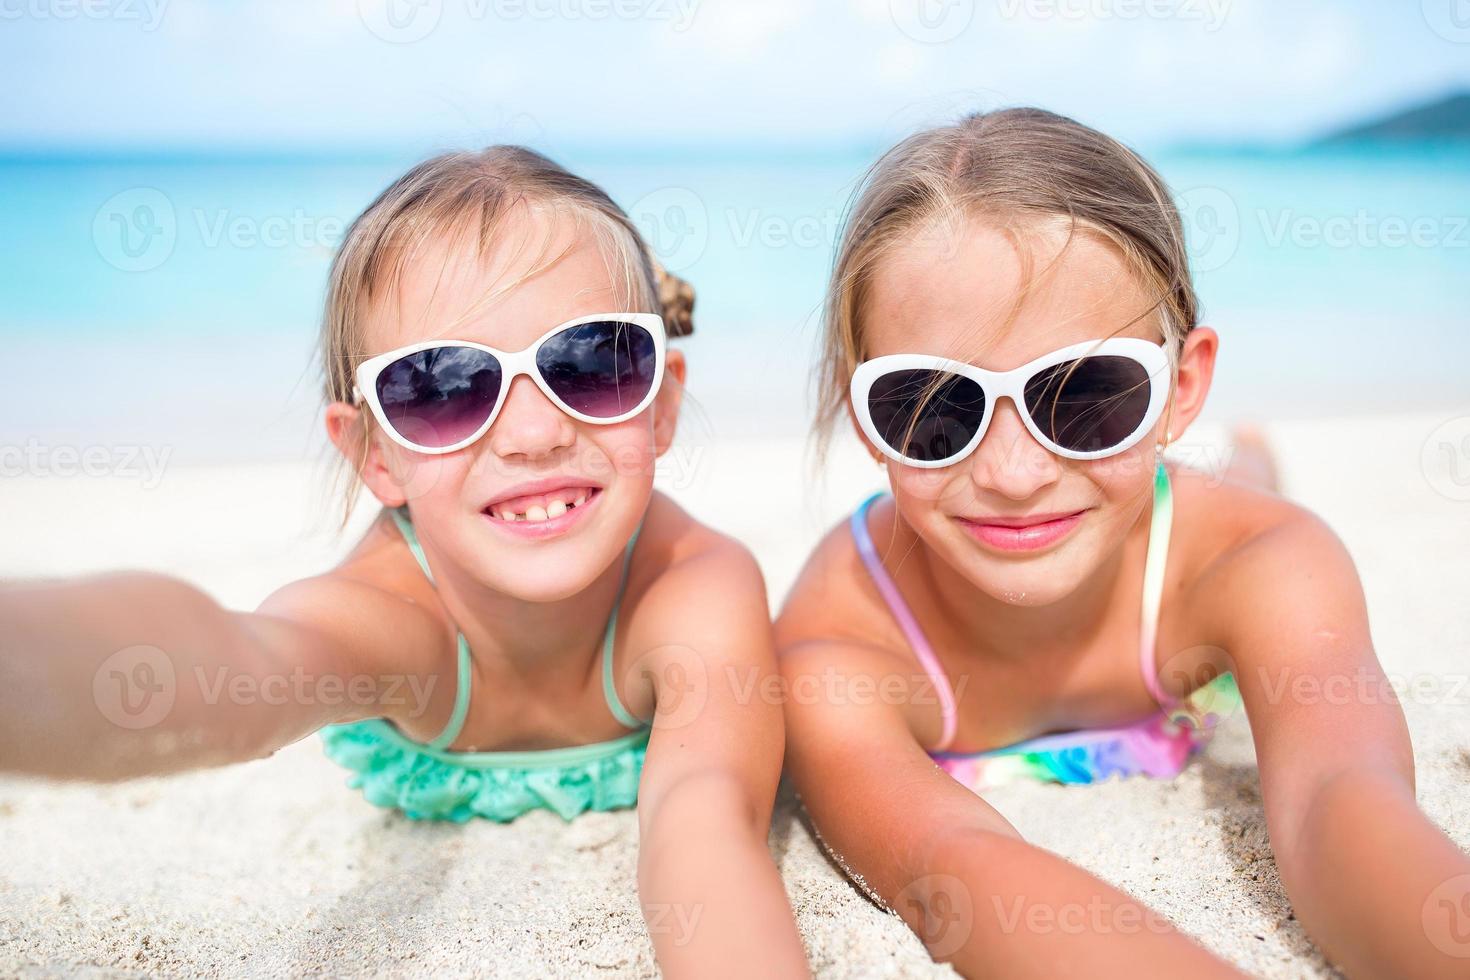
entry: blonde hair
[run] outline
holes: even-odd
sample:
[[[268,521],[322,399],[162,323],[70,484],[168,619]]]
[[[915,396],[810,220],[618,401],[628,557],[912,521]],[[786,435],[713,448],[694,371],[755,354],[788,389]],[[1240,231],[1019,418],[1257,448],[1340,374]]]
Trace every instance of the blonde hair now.
[[[692,334],[694,294],[689,284],[661,269],[631,218],[598,186],[570,172],[548,158],[522,146],[499,145],[480,150],[444,153],[419,163],[385,189],[350,225],[331,266],[319,343],[326,402],[351,402],[355,369],[369,355],[364,328],[373,307],[391,293],[422,248],[446,240],[473,246],[482,257],[492,248],[505,217],[518,208],[549,208],[576,221],[580,230],[592,234],[626,298],[641,311],[660,311],[671,338]],[[332,481],[334,491],[346,484],[340,528],[349,522],[359,490],[358,478],[370,447],[365,428],[355,463],[339,454]],[[548,254],[545,241],[532,269],[512,282],[502,284],[486,298],[505,292],[562,257]],[[363,412],[364,426],[372,425],[370,414]]]
[[[1022,107],[968,115],[956,123],[919,132],[891,148],[864,174],[846,215],[825,303],[816,424],[818,461],[826,454],[835,423],[845,410],[850,375],[866,356],[862,326],[863,305],[880,260],[933,220],[979,217],[994,221],[1063,218],[1069,222],[1069,239],[1080,228],[1091,230],[1116,246],[1154,300],[1138,319],[1157,312],[1166,347],[1175,358],[1186,334],[1197,324],[1198,303],[1191,281],[1181,221],[1163,180],[1141,157],[1120,142],[1069,118],[1039,109]]]

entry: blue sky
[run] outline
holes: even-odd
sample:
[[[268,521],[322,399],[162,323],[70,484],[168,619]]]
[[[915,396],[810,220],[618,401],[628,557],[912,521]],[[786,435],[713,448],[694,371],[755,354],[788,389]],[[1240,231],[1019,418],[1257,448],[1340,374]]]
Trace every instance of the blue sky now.
[[[391,150],[511,140],[547,146],[867,145],[969,108],[1031,102],[1062,111],[1147,147],[1187,140],[1289,141],[1403,103],[1470,86],[1470,3],[1465,0],[873,0],[138,0],[0,0],[0,55],[8,95],[0,103],[0,146],[11,148]]]

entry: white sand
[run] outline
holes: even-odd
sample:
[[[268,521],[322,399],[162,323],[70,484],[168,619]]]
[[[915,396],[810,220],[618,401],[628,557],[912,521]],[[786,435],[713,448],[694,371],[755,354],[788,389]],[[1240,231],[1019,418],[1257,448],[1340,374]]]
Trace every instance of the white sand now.
[[[604,976],[651,976],[655,968],[633,888],[637,825],[631,813],[588,815],[568,825],[548,813],[533,813],[509,826],[415,824],[363,802],[311,738],[259,763],[106,787],[0,779],[0,975],[205,973]],[[1437,415],[1272,426],[1289,493],[1325,515],[1347,542],[1365,578],[1379,653],[1390,675],[1434,682],[1404,706],[1414,735],[1422,805],[1463,846],[1470,847],[1470,603],[1470,505],[1449,495],[1470,496],[1470,452],[1455,459],[1433,445],[1427,472],[1420,454],[1437,425],[1467,411]],[[1275,978],[1330,975],[1291,915],[1267,844],[1248,730],[1238,717],[1182,777],[1171,783],[1134,780],[1084,788],[1017,786],[992,798],[1026,835],[1127,889],[1251,972]],[[0,526],[0,576],[71,574],[100,568],[150,567],[185,576],[229,604],[249,608],[278,583],[326,567],[347,543],[311,529],[315,489],[309,465],[168,471],[156,488],[127,477],[64,479],[40,476],[6,480]],[[692,477],[665,480],[696,515],[747,540],[764,563],[775,603],[790,583],[814,537],[878,484],[879,472],[847,446],[819,490],[809,488],[799,443],[687,446]],[[945,976],[900,921],[874,908],[828,864],[787,795],[776,812],[771,839],[818,976]]]

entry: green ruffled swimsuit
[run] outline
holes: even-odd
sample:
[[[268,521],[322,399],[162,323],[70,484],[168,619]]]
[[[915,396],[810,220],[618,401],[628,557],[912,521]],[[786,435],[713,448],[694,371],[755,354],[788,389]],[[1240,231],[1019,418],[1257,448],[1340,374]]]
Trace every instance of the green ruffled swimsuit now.
[[[463,635],[458,633],[458,677],[454,709],[443,731],[427,745],[410,739],[386,719],[370,719],[328,726],[320,731],[326,755],[352,772],[347,782],[373,804],[399,809],[410,819],[438,819],[464,822],[476,816],[505,823],[533,809],[551,810],[567,821],[586,810],[611,810],[634,806],[650,731],[648,725],[632,715],[620,701],[613,680],[613,648],[618,610],[626,583],[628,566],[639,531],[635,531],[626,548],[617,597],[606,627],[600,658],[605,701],[617,721],[634,731],[622,737],[598,743],[542,750],[485,752],[449,751],[469,712],[472,656]],[[428,579],[433,581],[425,556],[404,508],[389,510]]]

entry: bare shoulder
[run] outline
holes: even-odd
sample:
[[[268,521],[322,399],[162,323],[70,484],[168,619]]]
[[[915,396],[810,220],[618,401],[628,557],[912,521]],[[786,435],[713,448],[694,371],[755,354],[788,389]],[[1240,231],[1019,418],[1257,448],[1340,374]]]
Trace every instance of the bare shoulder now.
[[[824,781],[833,778],[834,759],[858,744],[868,745],[867,759],[893,752],[911,761],[923,757],[918,747],[939,740],[943,721],[933,684],[918,664],[906,638],[876,586],[853,537],[847,517],[830,529],[816,546],[787,597],[777,621],[775,636],[780,667],[788,693],[787,723],[797,772],[819,758]],[[867,515],[869,532],[881,553],[887,541],[902,549],[908,545],[894,537],[894,514],[890,499],[876,502]],[[815,788],[808,783],[802,792],[809,793]]]
[[[769,624],[764,579],[755,557],[742,542],[698,521],[669,497],[657,490],[652,497],[633,558],[625,604],[643,625],[676,624],[686,627],[695,622],[711,625],[730,624],[754,618],[763,624]]]
[[[1183,561],[1181,584],[1189,606],[1222,634],[1237,632],[1261,616],[1273,616],[1287,594],[1295,602],[1332,601],[1334,590],[1358,594],[1356,569],[1341,539],[1322,518],[1299,504],[1261,489],[1216,480],[1206,474],[1180,469],[1173,478],[1176,494],[1175,541],[1188,541],[1180,556]]]
[[[670,684],[668,705],[685,703],[682,691],[705,686],[706,692],[728,689],[707,683],[714,678],[742,679],[775,669],[764,579],[751,551],[733,538],[700,523],[664,494],[656,492],[650,503],[633,557],[626,591],[619,614],[621,625],[614,656],[621,665],[622,699],[634,716],[649,717],[654,711],[661,685]]]
[[[336,567],[317,575],[291,582],[275,590],[260,603],[254,615],[263,628],[294,635],[296,644],[316,648],[316,652],[344,671],[369,673],[426,671],[436,669],[444,651],[454,649],[453,631],[431,584],[423,577],[401,537],[385,520],[375,521],[358,544]]]
[[[832,527],[816,545],[784,601],[775,624],[775,638],[784,673],[791,674],[816,672],[830,668],[843,672],[882,674],[896,667],[905,670],[912,664],[907,642],[880,595],[858,551],[849,524],[850,518],[845,518]],[[869,514],[875,538],[881,541],[891,520],[886,501],[878,502]]]

